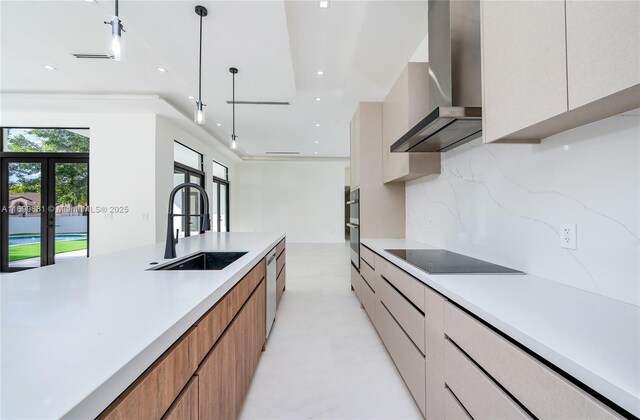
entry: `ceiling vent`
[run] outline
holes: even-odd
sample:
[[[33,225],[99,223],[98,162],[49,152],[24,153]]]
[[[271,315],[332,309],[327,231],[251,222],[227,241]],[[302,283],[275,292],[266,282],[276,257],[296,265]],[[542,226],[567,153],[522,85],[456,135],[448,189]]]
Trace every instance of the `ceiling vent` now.
[[[235,101],[235,104],[242,105],[290,105],[290,102],[267,101]],[[226,101],[227,104],[233,104],[233,101]]]
[[[301,153],[298,151],[268,151],[270,152],[265,152],[265,154],[272,155],[298,155]]]
[[[111,59],[111,57],[107,55],[103,54],[88,54],[74,53],[73,56],[80,59]]]

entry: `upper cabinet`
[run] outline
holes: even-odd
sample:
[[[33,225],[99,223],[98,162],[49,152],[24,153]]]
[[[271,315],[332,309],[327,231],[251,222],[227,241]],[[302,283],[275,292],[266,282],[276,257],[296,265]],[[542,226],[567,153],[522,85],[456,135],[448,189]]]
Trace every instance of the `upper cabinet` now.
[[[569,109],[574,109],[638,85],[640,81],[640,2],[636,0],[628,1],[623,0],[613,1],[574,1],[566,1],[568,85]]]
[[[481,1],[482,39],[483,111],[483,128],[485,143],[508,137],[522,129],[556,116],[567,111],[566,56],[564,21],[564,3],[557,1]]]
[[[427,175],[440,173],[440,153],[390,153],[390,146],[428,114],[429,108],[429,70],[428,63],[413,62],[407,64],[383,102],[383,179],[385,183],[392,182],[404,182]]]
[[[636,108],[640,106],[640,49],[637,44],[640,37],[640,1],[536,1],[532,0],[506,1],[482,0],[481,5],[483,97],[483,133],[485,142],[535,142],[554,134]]]

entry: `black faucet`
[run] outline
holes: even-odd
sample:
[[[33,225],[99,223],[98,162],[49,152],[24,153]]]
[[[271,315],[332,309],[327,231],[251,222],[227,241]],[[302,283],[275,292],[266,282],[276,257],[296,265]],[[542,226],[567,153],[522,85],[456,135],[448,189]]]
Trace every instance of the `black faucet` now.
[[[211,228],[211,225],[209,211],[209,198],[204,188],[198,184],[185,182],[175,187],[171,192],[169,198],[166,242],[164,259],[176,258],[176,245],[178,241],[178,234],[174,239],[173,234],[173,216],[179,216],[185,217],[194,216],[200,216],[203,220],[203,230],[208,232]],[[196,188],[200,193],[204,201],[204,214],[194,214],[190,215],[184,214],[176,214],[172,213],[174,200],[175,196],[180,189],[187,188]]]

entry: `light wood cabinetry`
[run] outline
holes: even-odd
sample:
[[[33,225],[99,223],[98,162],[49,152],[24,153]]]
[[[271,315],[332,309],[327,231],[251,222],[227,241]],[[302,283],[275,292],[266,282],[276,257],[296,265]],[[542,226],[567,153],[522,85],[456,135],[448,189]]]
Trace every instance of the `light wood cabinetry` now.
[[[193,376],[192,378],[167,412],[163,418],[165,420],[198,420],[199,416],[198,409],[198,376]]]
[[[382,156],[383,182],[404,182],[427,175],[440,173],[440,153],[390,153],[390,146],[428,114],[429,108],[429,70],[428,63],[414,63],[408,63],[383,101],[383,151]]]
[[[375,270],[365,261],[365,278],[352,265],[352,283],[363,306],[371,318],[387,350],[418,406],[427,419],[507,419],[526,418],[565,419],[571,418],[598,419],[618,419],[623,418],[612,409],[474,317],[422,282],[367,248],[364,258],[375,261]],[[372,279],[375,290],[370,287],[366,278]],[[370,309],[372,299],[377,307]]]
[[[198,363],[203,359],[238,312],[244,303],[260,281],[265,277],[265,272],[266,268],[264,262],[258,264],[222,299],[206,314],[197,322],[198,346]]]
[[[539,418],[558,418],[606,419],[621,418],[610,409],[520,349],[449,302],[445,306],[445,334],[496,382],[506,389],[522,405]],[[445,381],[449,384],[449,375],[453,366],[447,359]],[[475,418],[473,411],[469,410],[470,414]],[[456,388],[451,387],[457,396]],[[459,400],[466,406],[464,399]]]
[[[482,43],[483,110],[483,134],[485,142],[492,142],[506,137],[512,139],[514,133],[567,111],[567,88],[564,2],[527,0],[515,1],[498,1],[481,1]]]
[[[509,1],[483,0],[481,4],[483,100],[483,134],[485,142],[537,142],[543,138],[626,111],[640,107],[640,51],[638,47],[640,6],[637,1],[539,1],[531,0]]]
[[[404,184],[384,184],[382,170],[382,102],[361,102],[358,107],[351,122],[351,188],[360,187],[360,238],[398,238],[404,236],[405,226],[405,197]]]
[[[284,239],[278,243],[276,247],[276,253],[277,257],[276,264],[277,277],[276,282],[276,306],[279,306],[283,293],[286,287],[286,262],[285,243],[285,239]]]
[[[248,388],[265,340],[265,284],[263,280],[243,307],[237,316],[205,359],[197,371],[199,391],[199,416],[200,420],[213,419],[233,419],[238,417],[244,397]]]
[[[569,109],[574,109],[633,87],[640,85],[640,1],[566,1],[567,60],[568,70],[568,87]],[[640,92],[635,88],[636,95],[640,97]]]

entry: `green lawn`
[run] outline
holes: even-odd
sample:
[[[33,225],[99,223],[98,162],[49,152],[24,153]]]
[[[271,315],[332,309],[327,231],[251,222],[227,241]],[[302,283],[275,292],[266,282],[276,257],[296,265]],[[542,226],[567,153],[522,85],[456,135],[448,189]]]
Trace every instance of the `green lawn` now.
[[[40,255],[40,243],[33,243],[29,244],[25,244],[10,246],[9,249],[9,262],[30,258],[36,257]],[[86,238],[81,240],[68,240],[56,242],[55,248],[56,254],[73,251],[82,250],[87,248],[87,242]]]

